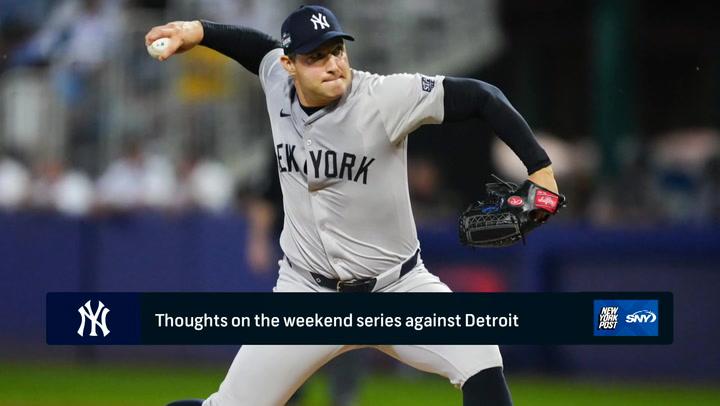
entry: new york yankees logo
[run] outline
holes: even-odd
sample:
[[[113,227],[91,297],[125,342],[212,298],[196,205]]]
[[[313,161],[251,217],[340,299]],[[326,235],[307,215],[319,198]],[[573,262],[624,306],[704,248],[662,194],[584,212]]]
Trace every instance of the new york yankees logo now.
[[[99,300],[97,310],[93,313],[90,299],[85,304],[78,309],[78,311],[82,317],[80,326],[77,332],[81,337],[84,335],[85,325],[86,319],[90,320],[91,324],[91,331],[89,335],[94,337],[97,336],[96,327],[100,327],[103,333],[103,337],[107,336],[110,332],[106,324],[106,317],[110,310]]]
[[[318,13],[317,15],[313,14],[310,20],[313,24],[314,29],[317,30],[319,24],[319,28],[322,29],[329,28],[330,26],[325,15]]]

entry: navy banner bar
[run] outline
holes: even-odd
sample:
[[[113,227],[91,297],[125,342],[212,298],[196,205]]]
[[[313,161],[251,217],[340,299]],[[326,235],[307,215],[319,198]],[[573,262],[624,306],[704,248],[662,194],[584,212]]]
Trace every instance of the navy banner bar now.
[[[262,293],[132,293],[58,292],[47,294],[46,339],[50,345],[141,345],[190,344],[207,345],[230,344],[566,344],[671,344],[673,340],[673,298],[670,292],[498,293],[395,293],[372,294]]]

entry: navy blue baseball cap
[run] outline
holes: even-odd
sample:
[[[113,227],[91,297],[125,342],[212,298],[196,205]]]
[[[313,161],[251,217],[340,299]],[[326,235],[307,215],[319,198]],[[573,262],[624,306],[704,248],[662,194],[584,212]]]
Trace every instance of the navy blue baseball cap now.
[[[311,52],[327,41],[338,37],[353,41],[355,39],[343,31],[335,15],[328,9],[324,7],[312,5],[302,6],[289,15],[282,24],[281,31],[281,43],[286,55],[296,53],[303,54]]]

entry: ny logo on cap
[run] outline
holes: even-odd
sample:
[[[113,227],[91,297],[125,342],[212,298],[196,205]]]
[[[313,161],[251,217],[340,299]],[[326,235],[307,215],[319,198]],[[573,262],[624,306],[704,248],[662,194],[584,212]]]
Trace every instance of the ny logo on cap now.
[[[310,20],[313,24],[314,29],[317,30],[319,25],[320,29],[330,28],[330,24],[327,21],[327,20],[326,16],[321,13],[316,14],[318,15],[313,14]]]

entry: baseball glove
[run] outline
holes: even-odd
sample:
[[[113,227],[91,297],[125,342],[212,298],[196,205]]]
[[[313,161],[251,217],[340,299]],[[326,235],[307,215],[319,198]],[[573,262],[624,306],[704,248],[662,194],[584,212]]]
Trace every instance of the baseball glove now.
[[[565,206],[565,199],[563,195],[554,193],[528,180],[519,187],[512,183],[506,182],[494,175],[497,182],[486,184],[487,199],[481,201],[477,201],[470,205],[461,215],[459,221],[459,233],[460,239],[463,244],[475,247],[502,247],[511,245],[520,240],[525,241],[525,235],[540,225],[544,223],[561,208]]]

